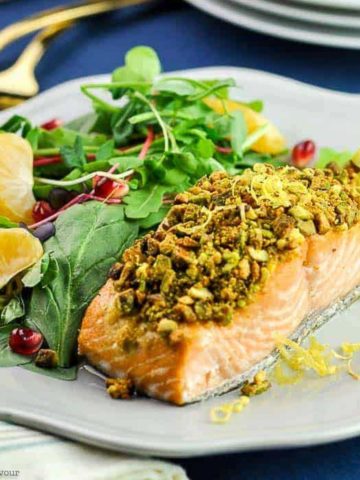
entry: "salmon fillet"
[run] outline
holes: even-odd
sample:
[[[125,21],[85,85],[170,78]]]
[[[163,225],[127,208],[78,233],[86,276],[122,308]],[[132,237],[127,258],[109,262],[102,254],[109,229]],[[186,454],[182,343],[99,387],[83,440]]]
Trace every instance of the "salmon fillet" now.
[[[312,232],[285,254],[274,249],[275,262],[270,274],[246,305],[233,310],[231,323],[225,324],[214,321],[178,321],[175,341],[171,341],[156,330],[143,328],[143,321],[136,335],[136,348],[130,351],[122,348],[124,336],[139,327],[138,312],[120,316],[113,307],[119,295],[115,280],[109,280],[89,307],[83,320],[79,338],[79,352],[87,357],[90,363],[112,377],[130,376],[138,390],[150,396],[180,405],[199,400],[215,393],[222,393],[234,387],[246,378],[246,372],[252,372],[271,354],[275,346],[274,333],[289,337],[300,328],[309,317],[324,312],[338,301],[344,298],[360,284],[360,226],[355,215],[352,225],[344,227],[329,225],[326,233]],[[287,210],[277,204],[274,212],[281,208],[281,214]],[[352,209],[357,209],[357,204],[351,203]],[[324,230],[324,222],[317,230]],[[236,267],[229,279],[237,273]],[[247,203],[254,206],[252,199]],[[242,230],[243,222],[237,228]],[[313,218],[321,218],[317,213]]]

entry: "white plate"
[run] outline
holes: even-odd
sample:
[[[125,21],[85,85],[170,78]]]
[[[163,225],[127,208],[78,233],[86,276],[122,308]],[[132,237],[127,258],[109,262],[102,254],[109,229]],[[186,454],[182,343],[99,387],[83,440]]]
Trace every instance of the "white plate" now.
[[[258,11],[288,18],[295,20],[299,20],[307,22],[346,28],[360,28],[360,11],[359,13],[335,10],[324,10],[324,8],[307,5],[301,5],[290,3],[284,3],[277,0],[251,0],[251,8]],[[232,0],[233,2],[243,6],[249,6],[248,0]],[[359,1],[359,8],[360,6],[360,0]]]
[[[359,0],[291,0],[289,1],[293,1],[296,3],[301,3],[315,5],[319,5],[327,8],[348,9],[360,10],[360,4]]]
[[[220,18],[234,24],[265,34],[269,34],[278,37],[308,43],[336,47],[356,49],[360,49],[360,30],[348,29],[313,24],[267,14],[263,12],[252,10],[252,2],[247,6],[236,4],[229,0],[186,0],[191,4],[212,15]]]
[[[18,367],[0,369],[0,418],[62,435],[77,440],[121,451],[162,456],[180,457],[240,451],[261,448],[286,447],[322,443],[350,437],[360,433],[360,385],[345,375],[335,381],[327,379],[310,380],[292,388],[274,388],[266,394],[252,400],[249,407],[241,414],[234,416],[229,424],[218,426],[209,421],[210,408],[235,397],[236,393],[180,408],[146,398],[129,401],[114,401],[105,393],[103,381],[82,370],[76,382],[64,382],[32,373]],[[295,81],[252,70],[220,67],[178,73],[200,78],[233,77],[242,88],[232,94],[246,100],[259,97],[265,100],[267,115],[279,126],[291,143],[307,138],[313,138],[319,146],[330,146],[337,149],[355,149],[359,145],[360,129],[358,114],[360,107],[360,95],[341,94],[306,85]],[[93,81],[99,83],[109,79],[102,76],[68,82],[45,93],[10,112],[0,113],[0,123],[15,112],[29,117],[35,122],[43,122],[54,117],[69,120],[90,110],[89,102],[80,94],[80,83]],[[322,329],[320,338],[336,346],[343,341],[360,341],[360,302]]]

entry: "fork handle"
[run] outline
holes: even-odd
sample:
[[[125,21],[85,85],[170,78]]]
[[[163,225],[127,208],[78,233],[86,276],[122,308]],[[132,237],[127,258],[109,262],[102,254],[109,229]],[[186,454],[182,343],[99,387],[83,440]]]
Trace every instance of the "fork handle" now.
[[[68,21],[68,22],[59,23],[48,27],[43,30],[37,35],[36,35],[23,51],[17,60],[15,65],[21,65],[22,69],[23,69],[32,73],[44,54],[48,45],[55,37],[68,28],[73,25],[73,22]]]
[[[0,51],[14,41],[30,33],[58,23],[62,23],[79,19],[103,13],[124,7],[144,3],[151,0],[98,0],[96,1],[76,3],[70,6],[46,10],[18,22],[14,23],[0,31]]]

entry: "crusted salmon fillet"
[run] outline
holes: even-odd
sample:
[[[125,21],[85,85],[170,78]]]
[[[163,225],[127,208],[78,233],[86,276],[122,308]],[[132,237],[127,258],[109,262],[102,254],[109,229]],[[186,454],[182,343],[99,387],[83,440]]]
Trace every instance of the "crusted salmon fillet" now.
[[[232,389],[268,357],[275,348],[274,334],[292,336],[309,317],[320,314],[345,297],[360,284],[360,230],[357,190],[350,187],[353,171],[345,185],[330,171],[322,178],[308,169],[307,175],[283,170],[276,195],[261,197],[262,187],[254,187],[255,183],[271,177],[279,179],[277,172],[269,168],[248,173],[249,182],[234,195],[237,180],[225,179],[224,174],[219,174],[189,192],[198,196],[208,189],[213,199],[223,195],[229,200],[220,202],[222,209],[216,209],[208,198],[206,208],[219,214],[219,220],[207,217],[191,223],[177,212],[188,212],[191,200],[180,195],[179,204],[187,206],[181,210],[175,205],[177,225],[171,212],[155,234],[150,235],[125,253],[125,265],[132,261],[133,272],[124,280],[124,263],[118,278],[109,280],[89,307],[83,321],[79,338],[79,350],[93,365],[113,377],[130,376],[139,391],[153,397],[181,405]],[[138,269],[143,272],[147,264],[155,277],[158,256],[170,256],[176,276],[163,272],[163,278],[155,282],[151,276],[147,280],[156,284],[140,288]],[[162,248],[162,244],[168,240],[171,230],[177,232],[181,247],[196,251],[187,264],[179,262],[174,250]],[[211,242],[215,251],[225,253],[211,272],[200,266],[202,255]],[[303,203],[303,197],[296,193],[296,182],[305,184],[314,195]],[[240,198],[239,208],[224,217],[232,204],[225,189],[231,189],[231,198]],[[204,305],[211,305],[214,318],[204,317]],[[162,289],[165,277],[172,278],[170,290]],[[336,200],[338,195],[343,207],[336,213]],[[154,299],[147,305],[147,296],[157,295],[154,310]],[[324,178],[335,191],[324,190]],[[206,235],[206,239],[200,247],[194,244]],[[227,236],[225,241],[221,235],[217,245],[218,231]],[[235,247],[237,253],[231,257],[228,252]],[[241,234],[244,230],[248,232],[245,242]],[[155,240],[160,243],[159,252],[155,248]],[[201,231],[195,226],[207,224]],[[196,278],[194,264],[200,271]],[[121,303],[126,298],[126,309]],[[258,230],[263,231],[261,240]],[[132,298],[131,292],[139,293]],[[259,217],[261,207],[263,217]]]

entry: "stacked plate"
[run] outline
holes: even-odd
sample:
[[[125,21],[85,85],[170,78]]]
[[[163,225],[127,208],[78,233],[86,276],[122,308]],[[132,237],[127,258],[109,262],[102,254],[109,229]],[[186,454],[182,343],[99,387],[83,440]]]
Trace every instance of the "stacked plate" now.
[[[193,5],[213,15],[233,23],[259,32],[303,42],[336,47],[360,49],[360,0],[188,0]]]

